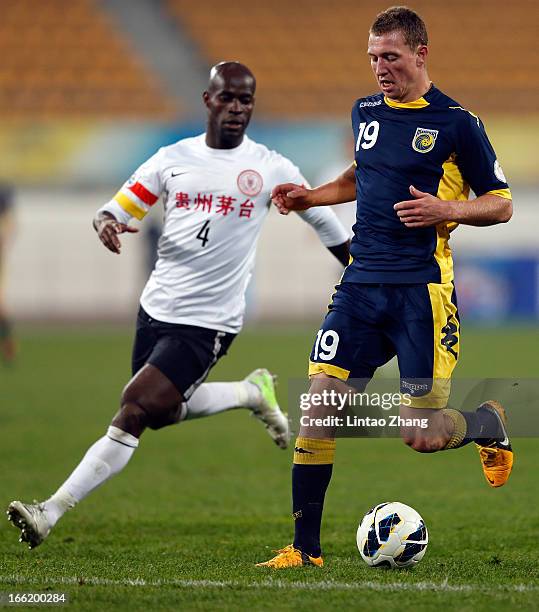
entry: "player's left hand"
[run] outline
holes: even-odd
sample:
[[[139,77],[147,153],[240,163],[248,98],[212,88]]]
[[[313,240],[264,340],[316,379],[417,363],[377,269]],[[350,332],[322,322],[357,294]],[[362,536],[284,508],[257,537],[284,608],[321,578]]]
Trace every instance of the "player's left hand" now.
[[[409,188],[411,195],[416,199],[412,200],[402,201],[395,204],[394,208],[400,220],[406,227],[415,228],[431,227],[448,220],[449,202],[443,200],[428,193],[421,192],[412,185]]]

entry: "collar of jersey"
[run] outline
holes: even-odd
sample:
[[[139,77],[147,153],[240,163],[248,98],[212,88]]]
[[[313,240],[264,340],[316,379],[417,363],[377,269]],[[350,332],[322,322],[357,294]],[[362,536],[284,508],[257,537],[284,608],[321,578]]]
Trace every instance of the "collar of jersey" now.
[[[235,147],[230,149],[218,148],[209,147],[206,143],[206,134],[205,132],[199,136],[205,152],[210,155],[221,156],[233,156],[239,153],[242,153],[249,140],[245,133],[243,139],[239,145]]]
[[[413,101],[409,102],[401,103],[403,102],[397,102],[386,97],[384,97],[384,100],[387,105],[393,108],[406,109],[418,109],[423,108],[429,105],[429,102],[423,97]]]
[[[384,96],[384,100],[387,105],[393,108],[408,109],[418,109],[426,107],[430,104],[426,97],[434,90],[434,86],[431,81],[431,86],[424,96],[416,100],[409,102],[404,103],[395,101],[388,98]]]

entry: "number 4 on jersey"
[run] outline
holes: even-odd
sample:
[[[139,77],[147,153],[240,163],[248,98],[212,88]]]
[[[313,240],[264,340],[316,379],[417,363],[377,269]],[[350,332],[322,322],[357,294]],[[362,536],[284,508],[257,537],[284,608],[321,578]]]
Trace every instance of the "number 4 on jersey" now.
[[[208,236],[209,232],[209,226],[210,220],[206,220],[202,226],[201,227],[197,235],[196,236],[197,239],[201,240],[202,244],[202,248],[203,246],[204,248],[209,240]]]

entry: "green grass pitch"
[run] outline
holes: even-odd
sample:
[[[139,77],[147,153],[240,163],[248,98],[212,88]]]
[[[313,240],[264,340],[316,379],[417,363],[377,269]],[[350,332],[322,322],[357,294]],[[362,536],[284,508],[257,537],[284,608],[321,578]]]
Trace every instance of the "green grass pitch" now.
[[[328,494],[323,532],[326,567],[274,572],[254,567],[255,562],[268,559],[273,549],[290,543],[293,526],[290,514],[290,453],[275,448],[258,423],[241,410],[143,435],[139,449],[125,471],[68,513],[43,545],[31,552],[17,542],[17,531],[4,519],[0,524],[0,592],[68,591],[72,610],[240,610],[356,610],[431,610],[442,607],[450,610],[539,609],[539,481],[537,477],[538,439],[517,439],[515,469],[509,485],[493,491],[485,483],[475,449],[470,446],[458,451],[428,455],[416,454],[397,440],[339,440],[334,475]],[[103,434],[117,405],[120,391],[129,376],[130,330],[62,330],[23,330],[20,359],[15,369],[0,369],[0,504],[5,507],[12,499],[41,499],[52,493],[72,469],[90,444]],[[397,499],[415,507],[425,517],[431,537],[424,561],[411,570],[386,571],[367,568],[358,555],[354,534],[362,514],[375,503]],[[280,376],[279,394],[285,404],[287,380],[303,376],[315,325],[304,330],[284,329],[246,330],[211,375],[211,380],[240,378],[257,366],[267,366]],[[459,374],[471,376],[536,376],[539,331],[535,328],[465,330]]]

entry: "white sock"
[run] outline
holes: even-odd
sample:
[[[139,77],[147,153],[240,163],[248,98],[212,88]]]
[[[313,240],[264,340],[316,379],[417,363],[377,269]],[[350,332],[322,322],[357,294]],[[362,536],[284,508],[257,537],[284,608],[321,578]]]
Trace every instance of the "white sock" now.
[[[64,513],[111,477],[119,472],[126,466],[139,443],[138,439],[130,434],[110,425],[106,435],[93,444],[88,450],[79,464],[54,495],[44,502],[44,509],[52,527]]]
[[[253,408],[257,406],[261,397],[260,391],[256,385],[248,381],[237,381],[239,382],[213,383],[205,383],[198,387],[186,404],[187,409],[185,419],[195,419],[210,416],[228,410],[242,407],[249,408]]]

